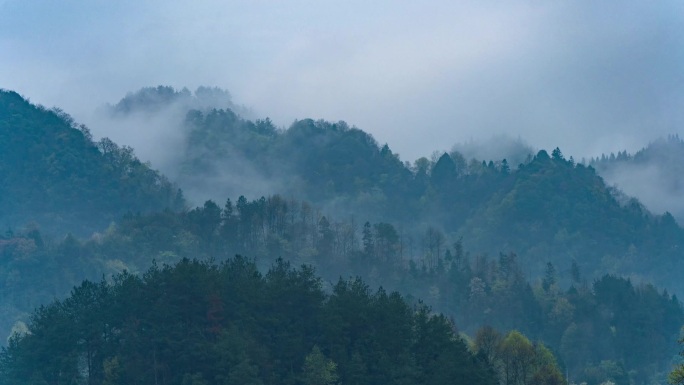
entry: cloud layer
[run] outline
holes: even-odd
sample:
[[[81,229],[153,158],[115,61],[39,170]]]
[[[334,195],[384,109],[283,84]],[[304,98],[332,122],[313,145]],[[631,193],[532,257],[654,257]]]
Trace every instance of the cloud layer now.
[[[548,148],[559,146],[575,158],[624,149],[633,151],[659,135],[681,132],[684,114],[684,4],[672,0],[649,3],[627,1],[527,2],[431,2],[425,5],[406,1],[286,2],[254,1],[98,1],[2,0],[0,4],[0,87],[14,90],[45,106],[59,106],[87,124],[97,106],[116,102],[129,91],[161,84],[179,87],[216,86],[230,90],[236,103],[245,104],[283,127],[302,117],[344,120],[372,133],[381,142],[387,142],[408,161],[436,150],[448,150],[455,143],[504,133],[527,140],[532,146]],[[108,135],[105,128],[91,127],[96,136]]]

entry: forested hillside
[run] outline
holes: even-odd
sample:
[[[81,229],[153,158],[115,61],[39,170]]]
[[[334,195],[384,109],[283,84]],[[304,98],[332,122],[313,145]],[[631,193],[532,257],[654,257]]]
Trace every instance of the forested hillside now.
[[[330,385],[339,383],[362,384],[440,384],[458,383],[494,385],[498,383],[493,369],[472,354],[446,317],[431,314],[425,306],[412,307],[399,294],[372,290],[358,279],[338,281],[330,293],[323,290],[323,282],[308,268],[294,269],[278,260],[264,276],[251,261],[237,257],[219,265],[184,260],[174,267],[153,267],[141,276],[122,274],[115,277],[112,284],[85,282],[73,290],[70,297],[40,308],[34,314],[27,333],[14,338],[0,356],[0,384],[14,385],[31,383],[146,384],[283,384]],[[525,378],[548,378],[550,372],[563,381],[551,355],[551,361],[527,364]],[[518,335],[519,345],[533,347],[525,338]],[[515,346],[511,340],[509,350]]]
[[[627,194],[637,197],[650,209],[656,212],[670,212],[680,223],[684,223],[684,203],[681,198],[684,193],[684,184],[681,179],[684,174],[684,141],[676,135],[671,135],[666,138],[661,138],[652,142],[647,146],[633,154],[623,151],[593,159],[590,164],[611,184],[615,184]]]
[[[236,253],[253,256],[264,272],[278,255],[295,263],[314,266],[324,279],[326,291],[341,278],[360,276],[372,287],[382,287],[399,291],[412,301],[421,299],[453,320],[458,329],[476,337],[482,325],[490,325],[501,331],[519,330],[532,339],[541,341],[559,355],[561,362],[572,379],[599,383],[608,379],[615,381],[627,379],[640,383],[663,378],[676,351],[677,336],[684,317],[679,299],[655,287],[612,275],[604,275],[597,280],[589,279],[575,262],[566,271],[562,266],[546,263],[542,280],[526,277],[518,257],[512,252],[493,258],[469,253],[460,242],[428,245],[416,258],[410,256],[411,238],[389,223],[363,223],[326,216],[307,203],[274,196],[252,201],[241,198],[234,204],[229,200],[222,208],[210,201],[203,206],[184,213],[167,212],[126,218],[105,234],[84,242],[71,238],[53,246],[24,247],[35,243],[36,233],[5,240],[4,256],[7,269],[3,297],[9,300],[4,313],[15,317],[4,322],[10,323],[22,318],[21,313],[30,311],[23,302],[38,297],[43,304],[53,296],[63,297],[80,276],[95,279],[104,272],[108,275],[124,269],[141,273],[154,261],[172,264],[184,257],[214,258],[227,261]],[[31,279],[21,277],[40,277],[42,284],[37,288]],[[426,237],[438,238],[434,229],[429,229]],[[491,360],[497,359],[496,352],[490,352]],[[560,284],[563,279],[570,281],[570,285]],[[75,277],[70,282],[63,277]]]
[[[653,215],[636,200],[607,185],[594,169],[565,157],[558,147],[550,154],[543,150],[519,164],[511,164],[505,159],[481,160],[467,159],[457,150],[416,160],[413,164],[405,163],[386,145],[380,145],[367,133],[344,122],[334,123],[307,119],[294,122],[288,129],[278,129],[268,119],[252,121],[245,119],[228,109],[188,110],[185,121],[186,139],[177,181],[197,205],[209,198],[219,201],[242,194],[255,198],[270,193],[307,200],[329,213],[351,214],[363,221],[392,222],[408,234],[424,233],[432,226],[442,241],[452,242],[461,237],[469,250],[490,255],[516,252],[526,272],[532,277],[540,277],[547,261],[566,269],[574,259],[592,279],[611,273],[658,281],[672,290],[684,290],[674,268],[680,265],[683,254],[684,233],[670,214]],[[429,242],[419,236],[413,238],[413,256],[422,253]],[[525,146],[518,142],[507,153],[524,154]]]
[[[250,110],[244,107],[234,104],[230,92],[216,87],[199,86],[193,93],[186,88],[177,90],[169,86],[159,86],[155,87],[145,87],[135,92],[131,92],[114,105],[107,105],[103,111],[116,117],[124,118],[132,114],[153,114],[175,110],[183,115],[189,110],[194,109],[198,110],[218,108],[228,108],[243,115],[250,115]]]
[[[85,377],[107,384],[159,381],[184,384],[225,383],[307,383],[311,362],[330,369],[324,376],[351,383],[384,383],[402,378],[409,383],[444,383],[428,367],[419,341],[420,321],[434,326],[444,344],[435,347],[470,370],[443,373],[450,379],[469,378],[488,384],[497,375],[501,383],[562,383],[559,372],[576,381],[646,384],[663,380],[677,351],[675,345],[684,314],[676,295],[684,290],[679,274],[684,268],[684,233],[671,214],[653,215],[637,200],[606,184],[593,168],[565,157],[559,148],[539,151],[515,165],[504,159],[468,159],[457,149],[407,163],[364,131],[342,122],[299,120],[286,129],[275,127],[269,119],[247,120],[230,109],[215,109],[215,102],[236,108],[222,90],[200,88],[194,94],[159,86],[131,94],[107,111],[115,120],[175,108],[184,137],[173,175],[198,207],[190,209],[178,187],[136,157],[132,149],[105,139],[94,142],[87,129],[62,112],[34,106],[13,92],[0,92],[0,222],[7,230],[0,233],[0,334],[17,336],[3,353],[0,365],[8,378],[62,383]],[[364,306],[404,310],[405,335],[352,339],[359,322],[328,309],[345,290],[357,291]],[[536,362],[536,371],[512,372],[509,350],[522,346]],[[315,322],[292,319],[278,304],[297,306],[310,303]],[[288,284],[303,283],[305,290],[275,299],[277,274]],[[84,279],[101,280],[101,284],[85,283],[68,297],[31,313],[36,307],[64,297]],[[386,362],[386,345],[403,354],[404,361]],[[452,328],[473,337],[469,353]],[[73,331],[70,317],[99,332]],[[140,306],[122,309],[121,302],[140,297]],[[265,339],[266,329],[281,337],[277,345]],[[233,277],[241,268],[252,273],[251,277]],[[428,313],[421,300],[445,316]],[[378,320],[386,328],[386,314],[373,313]],[[525,146],[517,144],[511,153],[524,154]],[[215,365],[224,353],[228,367]],[[308,266],[292,270],[285,261]],[[401,293],[388,296],[379,286]]]
[[[95,143],[86,127],[77,125],[69,115],[57,109],[50,110],[33,105],[14,92],[0,90],[0,224],[6,232],[31,224],[53,233],[63,235],[69,232],[86,235],[103,229],[127,212],[146,212],[162,210],[166,208],[183,209],[184,201],[181,192],[163,176],[138,160],[130,147],[121,147],[106,138]]]

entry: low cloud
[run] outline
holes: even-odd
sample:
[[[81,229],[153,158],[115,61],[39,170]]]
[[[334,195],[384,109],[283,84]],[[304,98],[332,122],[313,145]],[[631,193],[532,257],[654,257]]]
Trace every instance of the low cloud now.
[[[681,198],[684,193],[684,182],[682,178],[684,171],[684,142],[677,136],[672,135],[665,138],[661,138],[651,143],[641,151],[631,155],[626,152],[618,153],[617,157],[613,154],[593,164],[608,184],[613,185],[626,194],[637,198],[651,211],[658,214],[669,212],[677,219],[680,224],[684,224],[684,202]]]
[[[602,176],[608,184],[613,185],[629,196],[636,197],[652,212],[658,214],[669,212],[677,219],[680,224],[684,224],[684,201],[682,201],[682,194],[684,191],[684,186],[680,186],[672,185],[673,179],[665,171],[661,166],[653,164],[637,165],[625,164],[627,165],[620,165],[601,173]]]
[[[305,1],[279,2],[210,1],[190,4],[178,1],[65,2],[4,0],[0,14],[0,84],[49,107],[57,105],[97,131],[89,113],[98,106],[148,84],[195,88],[203,84],[229,89],[236,100],[273,119],[277,126],[287,126],[297,118],[344,120],[367,131],[410,162],[435,150],[446,151],[455,143],[488,138],[503,133],[528,140],[535,148],[560,148],[577,159],[624,149],[634,151],[655,136],[679,132],[684,121],[684,76],[684,34],[684,5],[673,0],[655,3],[627,2],[520,2],[493,5],[485,2],[433,2],[429,4],[355,1],[334,4]]]

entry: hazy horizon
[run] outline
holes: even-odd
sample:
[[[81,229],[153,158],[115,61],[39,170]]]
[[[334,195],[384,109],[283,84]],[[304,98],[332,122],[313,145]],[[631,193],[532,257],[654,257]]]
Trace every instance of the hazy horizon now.
[[[504,5],[478,2],[414,4],[407,2],[347,2],[340,4],[298,1],[284,3],[208,1],[189,5],[179,1],[65,2],[4,0],[0,2],[0,88],[17,91],[35,103],[60,107],[91,128],[96,136],[114,136],[93,123],[93,110],[106,103],[116,103],[129,92],[148,86],[166,85],[194,90],[199,85],[216,86],[231,91],[235,103],[252,108],[257,116],[270,117],[277,126],[287,127],[296,119],[343,120],[368,132],[409,161],[436,151],[448,151],[456,143],[505,135],[521,138],[536,148],[560,148],[577,159],[623,150],[636,151],[658,136],[682,132],[684,92],[682,70],[684,63],[683,4],[672,1],[645,4],[636,2],[508,3]]]

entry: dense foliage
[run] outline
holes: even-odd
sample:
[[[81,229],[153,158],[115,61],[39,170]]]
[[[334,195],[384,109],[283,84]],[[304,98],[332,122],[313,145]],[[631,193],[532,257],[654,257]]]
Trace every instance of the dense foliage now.
[[[130,147],[120,147],[107,138],[95,143],[84,126],[77,126],[74,120],[60,110],[48,110],[31,104],[14,92],[0,90],[0,225],[7,229],[15,229],[30,222],[38,223],[42,229],[64,234],[68,231],[81,234],[90,234],[94,231],[104,228],[128,211],[139,212],[159,211],[167,208],[182,209],[184,202],[181,192],[163,176],[138,160]]]
[[[184,257],[215,258],[222,261],[237,253],[253,256],[263,270],[276,256],[315,266],[326,282],[334,282],[342,276],[360,276],[373,287],[381,286],[399,291],[409,298],[422,298],[429,305],[453,319],[458,328],[472,335],[484,324],[503,331],[518,330],[533,339],[541,341],[559,355],[571,379],[593,381],[628,378],[636,383],[644,383],[653,378],[663,378],[676,351],[675,341],[684,317],[681,305],[677,298],[648,284],[634,284],[628,279],[607,274],[594,281],[587,281],[579,265],[571,261],[564,265],[545,264],[543,279],[528,281],[516,254],[500,254],[498,258],[469,254],[463,247],[463,242],[448,243],[440,232],[429,226],[423,234],[407,234],[386,222],[357,224],[351,219],[338,221],[323,215],[308,204],[274,196],[251,201],[241,197],[235,204],[228,200],[223,208],[210,201],[203,206],[184,213],[167,212],[141,216],[129,216],[116,227],[83,243],[71,237],[57,244],[29,247],[10,247],[10,243],[35,245],[36,233],[5,240],[4,257],[8,267],[3,295],[16,307],[8,309],[16,321],[22,300],[27,293],[44,301],[52,295],[64,295],[65,277],[97,277],[101,273],[125,269],[142,272],[154,259],[170,264]],[[42,276],[42,287],[61,288],[62,292],[36,292],[32,281],[23,278]]]
[[[179,155],[178,183],[195,199],[203,195],[218,199],[243,194],[255,198],[269,192],[307,200],[331,213],[350,213],[364,221],[393,223],[405,232],[415,234],[432,225],[450,243],[461,237],[469,250],[490,255],[515,252],[529,277],[541,277],[546,262],[564,266],[574,259],[588,277],[597,278],[608,272],[657,282],[678,293],[684,289],[676,272],[682,267],[684,233],[670,214],[652,215],[638,202],[607,186],[592,168],[567,160],[557,148],[550,156],[545,150],[516,166],[504,160],[486,162],[466,159],[458,151],[417,160],[413,165],[403,163],[386,145],[380,146],[370,135],[343,122],[299,120],[286,130],[276,128],[269,120],[245,120],[230,109],[210,109],[218,104],[236,108],[227,92],[202,86],[194,93],[162,86],[133,92],[110,109],[113,115],[125,116],[139,112],[152,114],[180,104],[185,114],[186,150]],[[14,110],[0,113],[4,136],[0,142],[8,150],[0,152],[0,224],[16,229],[32,220],[38,223],[43,233],[73,231],[86,234],[102,229],[125,213],[180,208],[184,200],[165,178],[137,160],[129,147],[121,148],[107,139],[95,144],[65,114],[41,110],[9,92],[2,93],[4,102]],[[654,159],[655,150],[636,154],[635,159]]]
[[[220,205],[211,200],[194,209],[186,209],[181,191],[134,156],[132,150],[106,139],[93,143],[88,130],[60,111],[33,106],[13,92],[0,91],[0,222],[8,230],[0,234],[0,334],[15,333],[0,362],[5,378],[36,383],[67,383],[86,378],[92,383],[319,383],[442,383],[458,377],[489,383],[495,374],[502,384],[557,384],[567,375],[573,382],[643,384],[664,381],[684,317],[680,301],[670,293],[684,290],[679,274],[684,267],[684,233],[671,214],[654,215],[615,188],[609,188],[593,168],[564,157],[560,150],[541,151],[514,166],[504,159],[488,161],[466,159],[458,150],[406,163],[366,133],[343,122],[300,120],[287,129],[276,128],[269,119],[250,121],[235,113],[229,94],[217,89],[200,88],[194,93],[159,86],[131,94],[108,110],[115,119],[166,112],[171,104],[185,119],[185,150],[179,155],[178,181],[194,199],[246,195]],[[29,315],[33,308],[64,296],[83,278],[95,280],[115,274],[114,282],[83,283],[66,300],[54,302]],[[453,325],[473,336],[474,360],[453,333]],[[633,157],[623,154],[600,162],[647,162],[646,149]],[[292,269],[276,257],[315,267],[323,279],[316,278],[310,268]],[[451,319],[431,315],[415,298],[419,298]],[[380,291],[372,295],[369,286],[398,290],[406,299]],[[194,258],[219,260],[223,264],[189,262]],[[646,281],[656,281],[671,292],[658,290]],[[682,141],[671,137],[666,144],[681,147]],[[516,145],[513,152],[522,156],[526,149]],[[365,283],[339,277],[360,276]],[[213,109],[216,102],[232,109]],[[232,257],[245,254],[254,260]]]
[[[397,293],[387,293],[381,289],[374,293],[360,280],[340,280],[327,295],[321,281],[310,268],[293,269],[281,259],[263,276],[249,260],[237,257],[219,265],[183,260],[175,266],[153,267],[140,277],[124,273],[115,277],[111,284],[86,282],[75,288],[69,297],[40,308],[33,315],[27,332],[14,337],[0,355],[0,384],[32,384],[294,384],[315,385],[340,383],[347,384],[497,384],[496,378],[491,370],[468,351],[466,343],[454,332],[453,326],[445,317],[431,314],[425,306],[412,307]]]
[[[553,353],[542,343],[533,344],[526,337],[516,330],[511,331],[504,336],[490,326],[484,326],[477,331],[473,347],[479,357],[489,364],[498,375],[501,384],[557,385],[566,384],[566,379],[561,372]]]
[[[496,256],[499,252],[516,252],[526,271],[536,278],[542,276],[545,262],[568,265],[574,259],[588,276],[597,278],[606,273],[632,276],[638,279],[657,280],[670,289],[680,293],[684,289],[677,273],[681,268],[684,255],[684,233],[670,214],[653,215],[634,199],[627,199],[618,190],[608,187],[592,167],[566,159],[557,147],[550,155],[544,149],[520,165],[510,165],[505,159],[487,162],[465,159],[459,152],[418,159],[413,165],[403,164],[387,145],[381,146],[368,134],[343,122],[334,123],[308,120],[296,121],[288,130],[277,130],[268,120],[252,122],[241,118],[230,110],[195,111],[187,115],[188,134],[184,168],[178,181],[192,197],[209,196],[218,199],[243,193],[242,187],[259,186],[261,196],[264,190],[305,199],[333,213],[351,213],[365,221],[392,222],[409,232],[421,231],[430,224],[453,240],[463,237],[467,249]],[[249,175],[235,174],[233,170],[246,170]]]
[[[671,384],[676,385],[680,385],[684,384],[684,363],[680,362],[675,366],[668,376],[668,380]],[[678,340],[680,344],[684,344],[684,336]],[[680,351],[680,356],[684,357],[684,351]]]

